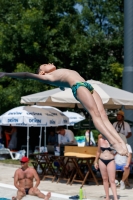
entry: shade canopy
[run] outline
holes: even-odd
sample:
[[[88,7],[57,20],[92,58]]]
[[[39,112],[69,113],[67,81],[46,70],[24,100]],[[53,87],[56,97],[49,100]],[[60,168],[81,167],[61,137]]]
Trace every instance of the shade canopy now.
[[[16,126],[46,126],[44,127],[63,125],[67,125],[69,122],[69,118],[62,113],[62,112],[57,110],[52,107],[53,108],[48,107],[36,106],[19,106],[8,111],[2,115],[0,117],[0,125],[11,125],[9,124]]]
[[[55,88],[57,89],[54,89],[26,96],[21,97],[21,103],[26,104],[34,104],[36,103],[38,105],[46,105],[58,107],[65,107],[74,108],[76,104],[79,108],[82,108],[82,106],[74,97],[70,88],[65,88],[65,91],[61,91],[59,88]],[[133,93],[128,92],[124,90],[113,87],[98,81],[92,80],[88,80],[87,82],[91,84],[94,88],[95,91],[99,94],[101,98],[105,108],[112,109],[118,109],[122,107],[123,106],[127,109],[133,109]]]
[[[69,119],[69,123],[68,126],[74,126],[74,124],[81,121],[85,119],[85,117],[84,117],[78,113],[74,112],[66,111],[62,113],[64,113]]]

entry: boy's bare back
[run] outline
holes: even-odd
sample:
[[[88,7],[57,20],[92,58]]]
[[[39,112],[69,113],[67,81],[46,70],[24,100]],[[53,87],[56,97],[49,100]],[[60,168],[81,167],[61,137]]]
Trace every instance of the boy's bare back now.
[[[76,71],[67,69],[57,69],[55,68],[52,72],[48,72],[48,68],[46,73],[45,66],[46,67],[49,67],[45,65],[44,65],[44,67],[40,68],[45,71],[44,75],[43,73],[44,78],[45,79],[46,79],[54,83],[54,85],[65,87],[72,87],[75,83],[79,82],[83,82],[85,81]],[[42,65],[39,67],[43,66],[43,65]],[[42,75],[38,74],[41,76],[42,76]],[[43,80],[43,77],[41,77],[42,78]]]

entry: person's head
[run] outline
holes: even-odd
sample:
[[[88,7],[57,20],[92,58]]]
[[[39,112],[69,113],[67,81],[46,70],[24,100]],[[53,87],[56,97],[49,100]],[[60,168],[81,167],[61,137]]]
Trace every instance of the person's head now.
[[[86,130],[86,132],[90,133],[90,130]]]
[[[52,130],[48,133],[52,136],[54,136],[54,134],[55,134],[53,130]]]
[[[124,119],[124,112],[121,110],[117,112],[117,120],[119,121],[123,121]]]
[[[61,135],[64,136],[65,135],[65,131],[64,127],[60,126],[56,128],[56,132]]]
[[[26,169],[28,166],[29,158],[28,158],[25,156],[21,158],[20,161],[22,169]]]
[[[101,139],[107,140],[107,139],[103,134],[99,134],[98,137],[98,139],[103,138]]]
[[[99,134],[98,137],[98,139],[102,138],[102,134]]]
[[[44,74],[49,73],[56,70],[56,67],[52,64],[48,63],[50,64],[44,64],[40,66],[39,67],[36,72],[37,74],[42,75],[46,75]]]

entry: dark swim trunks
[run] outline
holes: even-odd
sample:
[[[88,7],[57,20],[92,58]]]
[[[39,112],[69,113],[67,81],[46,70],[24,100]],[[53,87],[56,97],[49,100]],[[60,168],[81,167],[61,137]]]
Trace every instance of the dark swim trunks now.
[[[94,89],[91,84],[90,84],[86,82],[77,82],[76,84],[71,87],[74,97],[78,100],[77,97],[77,89],[81,86],[86,87],[93,95],[93,91]]]
[[[25,192],[27,196],[29,193],[30,188],[25,188]]]

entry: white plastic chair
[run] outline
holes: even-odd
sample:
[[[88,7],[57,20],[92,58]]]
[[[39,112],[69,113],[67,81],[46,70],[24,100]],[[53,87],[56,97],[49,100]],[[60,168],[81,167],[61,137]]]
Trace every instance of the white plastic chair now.
[[[9,154],[11,156],[12,160],[18,160],[18,153],[16,152],[9,151],[11,150],[7,148],[2,148],[1,150],[0,148],[0,152],[1,156],[3,154]]]

